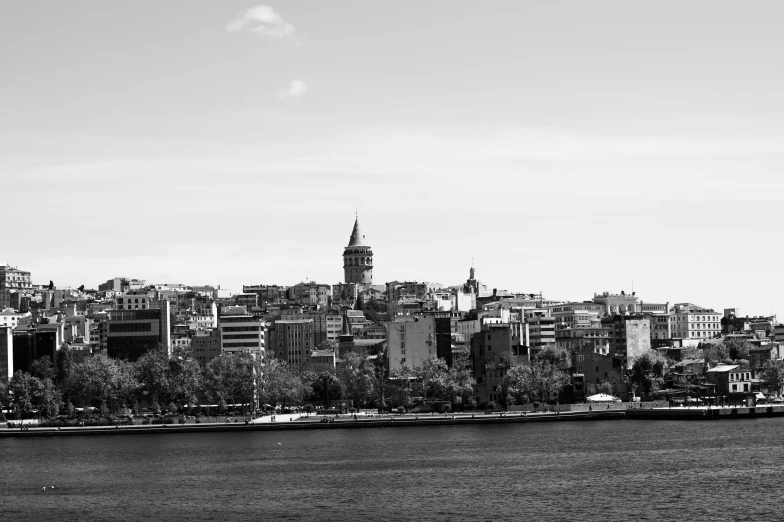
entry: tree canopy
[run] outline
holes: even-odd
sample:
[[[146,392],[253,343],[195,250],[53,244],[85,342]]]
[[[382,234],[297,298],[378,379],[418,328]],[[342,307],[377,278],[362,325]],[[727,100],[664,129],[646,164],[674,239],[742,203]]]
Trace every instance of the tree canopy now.
[[[630,380],[632,384],[639,387],[646,399],[648,395],[661,389],[664,381],[664,371],[666,364],[666,359],[660,353],[650,350],[636,357],[633,361],[630,376]]]

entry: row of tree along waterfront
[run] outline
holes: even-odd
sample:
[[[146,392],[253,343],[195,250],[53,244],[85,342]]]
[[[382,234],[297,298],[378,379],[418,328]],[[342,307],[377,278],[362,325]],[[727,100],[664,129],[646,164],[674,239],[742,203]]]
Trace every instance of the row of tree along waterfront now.
[[[150,350],[133,363],[101,354],[74,361],[67,349],[62,349],[54,362],[47,356],[32,362],[30,372],[16,371],[7,387],[0,386],[0,420],[29,418],[50,419],[77,418],[86,410],[111,423],[119,416],[163,413],[189,415],[226,413],[233,404],[246,415],[270,405],[329,407],[337,401],[349,408],[372,408],[411,407],[424,402],[446,402],[451,409],[473,409],[477,406],[474,396],[475,382],[467,354],[456,356],[451,367],[435,356],[427,356],[420,367],[388,371],[385,353],[369,358],[350,352],[343,355],[334,370],[298,372],[285,363],[271,356],[255,357],[247,353],[224,354],[202,369],[188,351],[175,350],[171,357],[163,350]],[[530,366],[511,368],[505,382],[511,402],[546,401],[557,398],[558,389],[568,382],[567,352],[549,346],[539,354]]]
[[[98,355],[75,361],[67,349],[62,349],[54,363],[46,357],[33,361],[30,372],[16,371],[7,387],[0,387],[0,420],[36,417],[46,419],[62,416],[73,418],[82,409],[96,410],[102,419],[130,413],[211,414],[224,413],[233,405],[238,405],[242,413],[250,414],[267,405],[330,406],[337,400],[351,408],[413,407],[428,402],[444,402],[453,410],[477,408],[474,395],[475,381],[469,356],[464,353],[456,356],[451,367],[435,356],[427,356],[420,367],[387,371],[385,352],[369,358],[351,352],[343,354],[334,370],[297,372],[284,362],[268,355],[258,358],[246,353],[227,354],[215,359],[202,369],[189,352],[176,350],[171,357],[163,350],[151,350],[134,362]],[[560,392],[571,383],[572,354],[563,349],[548,345],[538,353],[530,363],[507,368],[501,385],[504,405],[557,402]],[[654,397],[664,388],[666,368],[672,363],[656,352],[651,351],[637,358],[627,376],[628,383],[646,399]],[[733,363],[748,367],[748,346],[730,343],[710,346],[691,354],[712,362]],[[779,393],[784,383],[784,361],[768,361],[762,375],[769,388]],[[601,391],[612,394],[622,381],[619,375],[598,385]]]

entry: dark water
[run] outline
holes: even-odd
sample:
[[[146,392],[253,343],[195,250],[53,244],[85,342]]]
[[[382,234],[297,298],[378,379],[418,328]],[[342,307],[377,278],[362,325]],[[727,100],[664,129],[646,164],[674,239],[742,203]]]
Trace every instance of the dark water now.
[[[784,518],[781,484],[784,479],[784,418],[711,422],[623,421],[289,432],[270,432],[24,439],[0,439],[0,511],[3,520],[116,520],[148,518],[152,520],[529,520],[553,519],[618,520],[774,520]]]

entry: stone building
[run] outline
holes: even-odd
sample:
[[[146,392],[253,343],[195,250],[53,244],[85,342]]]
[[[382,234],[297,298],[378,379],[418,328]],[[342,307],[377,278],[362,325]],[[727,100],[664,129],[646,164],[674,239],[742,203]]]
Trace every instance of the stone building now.
[[[366,244],[365,236],[361,234],[357,216],[353,229],[348,246],[344,250],[343,256],[344,262],[344,275],[345,283],[355,283],[361,285],[371,285],[373,282],[372,277],[373,261],[372,257],[373,253],[370,246]]]

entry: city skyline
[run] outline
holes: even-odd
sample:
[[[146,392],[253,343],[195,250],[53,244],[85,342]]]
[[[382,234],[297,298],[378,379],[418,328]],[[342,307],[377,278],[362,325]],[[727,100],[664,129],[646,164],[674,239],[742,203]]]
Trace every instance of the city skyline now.
[[[0,158],[6,216],[0,260],[32,272],[35,283],[92,287],[116,275],[187,284],[219,284],[238,292],[243,284],[291,284],[307,279],[330,284],[342,281],[342,256],[356,207],[374,254],[374,281],[421,280],[450,285],[465,281],[473,257],[479,279],[491,288],[543,293],[553,299],[584,300],[601,291],[635,291],[646,302],[691,302],[718,310],[735,306],[745,315],[776,313],[782,303],[775,248],[776,206],[781,189],[781,72],[773,66],[784,43],[776,24],[783,7],[762,1],[753,9],[728,2],[661,3],[633,7],[621,2],[501,2],[486,12],[464,2],[374,5],[351,3],[232,3],[182,2],[128,6],[88,3],[8,4],[0,7],[0,62],[9,80],[0,85]]]

